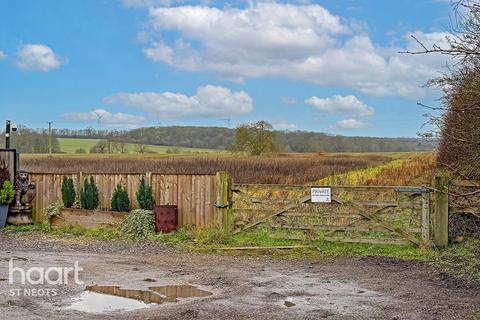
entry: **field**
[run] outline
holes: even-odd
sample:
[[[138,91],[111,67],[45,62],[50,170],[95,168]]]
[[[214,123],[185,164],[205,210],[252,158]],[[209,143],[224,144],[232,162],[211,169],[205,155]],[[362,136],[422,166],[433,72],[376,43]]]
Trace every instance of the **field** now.
[[[150,172],[180,174],[213,174],[219,171],[229,171],[233,176],[236,183],[306,183],[318,180],[328,176],[340,174],[349,171],[379,166],[392,160],[391,158],[380,155],[373,155],[361,156],[317,154],[290,155],[286,155],[258,157],[234,156],[177,156],[127,155],[123,156],[113,155],[64,156],[58,155],[50,157],[40,156],[23,156],[21,162],[21,168],[32,172],[53,173],[75,173],[79,172],[92,173],[141,173]]]
[[[77,149],[84,149],[88,153],[91,147],[93,147],[101,139],[93,139],[71,138],[58,138],[59,143],[60,147],[62,153],[75,154]],[[167,154],[167,150],[174,151],[179,154],[204,153],[225,153],[225,151],[213,149],[187,148],[178,148],[166,146],[147,145],[148,153]],[[127,153],[131,154],[136,152],[134,150],[135,144],[127,143],[126,146]]]

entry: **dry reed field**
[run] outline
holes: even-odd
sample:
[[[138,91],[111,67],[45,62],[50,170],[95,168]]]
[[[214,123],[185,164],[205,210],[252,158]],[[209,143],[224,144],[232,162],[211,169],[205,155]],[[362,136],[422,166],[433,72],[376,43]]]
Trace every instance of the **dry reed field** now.
[[[235,182],[240,183],[265,183],[278,184],[305,183],[315,181],[330,175],[342,173],[353,170],[377,166],[389,162],[391,158],[379,155],[354,156],[344,155],[325,155],[310,154],[306,155],[289,155],[266,157],[151,157],[131,156],[127,157],[105,156],[80,156],[24,157],[21,161],[22,169],[38,173],[75,173],[79,172],[90,173],[138,173],[153,172],[167,174],[213,174],[219,171],[227,171],[232,174]]]

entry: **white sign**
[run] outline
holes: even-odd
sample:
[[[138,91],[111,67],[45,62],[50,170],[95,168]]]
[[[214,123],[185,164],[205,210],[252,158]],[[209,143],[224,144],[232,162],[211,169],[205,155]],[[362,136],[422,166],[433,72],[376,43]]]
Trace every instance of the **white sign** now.
[[[311,188],[311,202],[314,203],[331,203],[331,188]]]

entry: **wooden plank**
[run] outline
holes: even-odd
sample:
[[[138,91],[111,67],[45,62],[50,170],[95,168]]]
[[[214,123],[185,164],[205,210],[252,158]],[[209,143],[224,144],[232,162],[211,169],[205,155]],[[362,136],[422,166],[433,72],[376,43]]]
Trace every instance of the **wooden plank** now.
[[[241,247],[229,247],[213,248],[213,250],[226,250],[224,251],[233,250],[263,250],[278,249],[282,250],[289,249],[312,248],[317,248],[314,246],[302,245],[298,245],[296,246],[261,246]]]
[[[309,188],[315,188],[328,187],[332,188],[332,191],[373,191],[377,192],[390,191],[394,192],[398,188],[408,188],[417,189],[420,187],[410,186],[352,186],[340,185],[336,186],[328,185],[310,185],[312,184],[302,185],[270,184],[234,184],[232,188],[233,191],[242,191],[241,189],[259,188],[278,189],[291,190],[295,190]]]
[[[216,196],[217,218],[217,225],[223,228],[223,232],[227,233],[231,232],[233,228],[233,214],[231,194],[231,178],[228,172],[219,172],[216,174],[216,178],[217,192]]]
[[[354,202],[350,201],[344,201],[345,204],[354,207],[358,210],[359,210],[359,214],[369,220],[371,220],[377,223],[382,226],[388,230],[396,233],[414,244],[419,245],[419,241],[413,237],[409,234],[403,231],[402,229],[393,227],[391,226],[380,218],[373,214],[369,213],[360,206],[356,205]],[[343,200],[337,198],[337,201],[341,202]]]
[[[400,239],[374,238],[351,238],[329,237],[324,237],[323,239],[324,241],[333,242],[356,243],[368,244],[383,245],[395,244],[396,245],[409,245],[410,241],[404,239]]]
[[[450,181],[450,183],[452,186],[463,187],[475,187],[480,188],[480,181],[470,180],[464,180],[454,179]]]
[[[216,209],[215,205],[217,190],[216,180],[216,176],[212,177],[210,175],[209,182],[209,190],[208,195],[206,201],[206,205],[209,212],[209,226],[213,227],[214,226],[216,225]]]
[[[422,195],[422,213],[421,232],[422,240],[425,246],[426,245],[430,245],[431,238],[430,223],[431,225],[430,210],[430,194],[426,193]]]
[[[434,182],[434,186],[436,190],[434,194],[435,198],[435,204],[433,232],[433,240],[435,245],[440,248],[445,248],[448,244],[448,215],[449,205],[448,188],[449,182],[446,177],[435,177]]]
[[[241,232],[256,226],[267,221],[272,218],[281,214],[302,204],[307,202],[311,200],[311,196],[309,195],[302,198],[301,198],[299,202],[294,204],[291,204],[281,209],[275,211],[269,215],[261,219],[249,224],[240,230],[235,231],[234,234]]]
[[[310,230],[315,231],[313,230],[325,231],[346,232],[350,231],[357,232],[379,232],[390,231],[381,226],[369,227],[347,227],[343,226],[323,225],[318,225],[314,224],[310,225],[284,225],[274,224],[269,227],[281,229],[305,230]],[[406,228],[407,231],[411,233],[421,233],[421,228]]]

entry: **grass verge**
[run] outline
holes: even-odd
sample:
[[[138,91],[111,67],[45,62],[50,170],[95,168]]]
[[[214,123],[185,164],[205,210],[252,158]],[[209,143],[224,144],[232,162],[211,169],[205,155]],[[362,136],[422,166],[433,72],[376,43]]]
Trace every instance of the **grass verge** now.
[[[284,239],[290,235],[288,231],[279,230],[259,229],[233,235],[226,235],[217,229],[198,229],[190,227],[184,227],[171,234],[153,234],[144,239],[133,239],[112,228],[102,228],[88,229],[76,226],[49,229],[45,224],[19,227],[8,227],[2,230],[5,234],[24,234],[29,237],[41,234],[45,236],[59,239],[92,240],[110,241],[114,240],[133,241],[149,241],[169,244],[181,250],[199,253],[207,253],[214,252],[231,255],[244,255],[257,256],[266,255],[290,259],[300,259],[321,260],[339,257],[382,257],[413,261],[420,261],[460,279],[480,283],[480,240],[468,240],[464,242],[451,244],[447,249],[441,250],[411,246],[387,245],[352,244],[305,239],[300,241]],[[237,251],[233,250],[217,251],[216,248],[242,247],[256,246],[261,247],[284,246],[294,246],[296,245],[306,245],[314,247],[283,250],[264,249],[260,250],[245,250]]]

